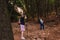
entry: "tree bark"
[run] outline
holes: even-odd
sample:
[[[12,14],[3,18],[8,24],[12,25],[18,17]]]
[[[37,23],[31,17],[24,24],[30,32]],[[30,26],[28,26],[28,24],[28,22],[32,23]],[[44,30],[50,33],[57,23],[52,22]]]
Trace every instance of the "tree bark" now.
[[[15,40],[13,38],[13,34],[11,25],[10,20],[10,14],[8,14],[7,5],[8,5],[7,2],[8,4],[7,0],[0,0],[0,40]]]

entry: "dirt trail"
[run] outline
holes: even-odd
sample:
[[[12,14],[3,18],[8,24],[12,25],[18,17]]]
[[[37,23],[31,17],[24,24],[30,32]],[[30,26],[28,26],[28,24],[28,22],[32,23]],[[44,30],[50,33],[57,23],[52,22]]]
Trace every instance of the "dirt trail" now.
[[[54,27],[49,27],[45,25],[45,30],[40,30],[39,28],[39,24],[28,23],[26,27],[25,26],[26,30],[24,33],[24,38],[25,36],[26,40],[60,40],[60,25],[58,25]],[[14,40],[22,40],[20,38],[20,34],[21,34],[19,25],[16,23],[12,23],[13,32],[14,36]]]

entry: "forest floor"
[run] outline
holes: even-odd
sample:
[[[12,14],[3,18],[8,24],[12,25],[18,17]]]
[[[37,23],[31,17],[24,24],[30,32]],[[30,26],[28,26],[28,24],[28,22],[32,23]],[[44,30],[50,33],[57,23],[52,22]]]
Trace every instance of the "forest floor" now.
[[[40,25],[37,23],[27,23],[27,26],[24,28],[26,29],[24,33],[25,40],[60,40],[60,24],[52,26],[49,26],[45,24],[45,29],[44,30],[40,30]],[[12,27],[14,36],[14,40],[21,40],[20,35],[21,37],[21,33],[20,28],[17,22],[16,23],[12,23]]]

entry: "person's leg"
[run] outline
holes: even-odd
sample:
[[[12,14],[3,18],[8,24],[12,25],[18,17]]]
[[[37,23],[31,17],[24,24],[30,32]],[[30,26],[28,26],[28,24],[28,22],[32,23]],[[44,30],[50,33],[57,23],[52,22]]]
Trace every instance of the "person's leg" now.
[[[40,31],[42,29],[42,25],[40,23]]]
[[[44,23],[43,25],[43,31],[44,29]]]
[[[21,31],[21,39],[23,36],[23,31]]]
[[[21,39],[25,39],[23,35],[24,32],[22,30],[21,35]]]
[[[44,24],[42,24],[41,28],[42,26],[42,30],[44,30]]]
[[[23,34],[25,30],[25,29],[24,25],[21,25],[21,39],[25,39],[23,35]]]

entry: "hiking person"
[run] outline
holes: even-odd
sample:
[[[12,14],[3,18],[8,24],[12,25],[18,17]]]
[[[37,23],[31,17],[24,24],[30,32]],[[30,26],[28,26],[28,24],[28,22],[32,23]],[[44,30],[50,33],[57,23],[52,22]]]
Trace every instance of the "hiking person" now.
[[[43,30],[44,30],[44,22],[42,18],[39,18],[40,29]]]
[[[25,24],[24,19],[24,15],[22,15],[19,20],[19,21],[18,25],[19,23],[21,30],[21,39],[25,39],[23,36],[23,34],[25,30]]]

